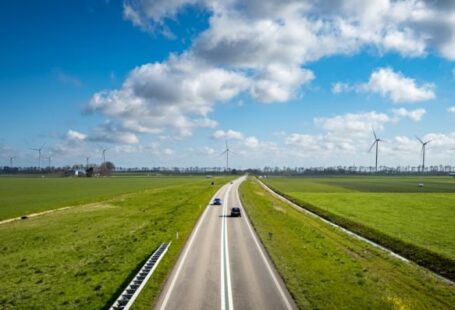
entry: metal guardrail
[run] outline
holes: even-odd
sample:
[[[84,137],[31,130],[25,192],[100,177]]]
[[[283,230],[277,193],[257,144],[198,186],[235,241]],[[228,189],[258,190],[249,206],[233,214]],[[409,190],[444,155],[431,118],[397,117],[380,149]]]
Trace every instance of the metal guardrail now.
[[[126,288],[120,295],[113,304],[110,308],[110,310],[126,310],[130,308],[133,304],[135,300],[151,276],[171,244],[162,243],[158,248],[149,258],[130,283]]]

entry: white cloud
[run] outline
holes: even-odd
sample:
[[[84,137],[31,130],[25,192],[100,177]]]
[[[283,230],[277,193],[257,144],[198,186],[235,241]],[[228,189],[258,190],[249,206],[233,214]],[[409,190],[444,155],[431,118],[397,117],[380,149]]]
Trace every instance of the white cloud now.
[[[88,138],[90,141],[97,142],[111,143],[128,144],[137,144],[139,141],[137,135],[131,132],[112,122],[107,122],[102,125],[95,128],[91,133]]]
[[[88,136],[84,134],[74,130],[68,130],[66,134],[66,137],[71,140],[85,140],[87,137]]]
[[[219,139],[238,140],[242,140],[244,137],[242,133],[238,131],[230,130],[225,131],[221,130],[216,130],[212,135],[213,138],[215,139]]]
[[[455,59],[455,6],[446,1],[336,0],[288,1],[192,0],[126,0],[124,4],[123,17],[145,31],[156,31],[172,36],[166,23],[170,19],[177,19],[180,12],[191,6],[208,12],[208,27],[194,38],[189,49],[162,62],[143,65],[132,71],[120,89],[101,92],[94,95],[89,105],[89,110],[98,112],[117,123],[132,136],[141,133],[162,133],[169,130],[183,137],[191,135],[194,128],[203,127],[214,128],[217,123],[209,117],[217,102],[230,100],[242,92],[249,93],[251,97],[260,102],[283,102],[296,97],[303,86],[311,82],[316,76],[304,66],[323,57],[344,54],[350,55],[373,47],[380,53],[395,51],[407,57],[423,56],[432,50],[449,59]],[[354,89],[378,94],[396,102],[418,102],[435,98],[434,84],[421,84],[389,68],[381,68],[371,74],[370,80]],[[351,90],[348,84],[334,84],[332,91],[337,92]]]
[[[401,118],[408,117],[418,122],[426,111],[422,109],[413,110],[397,109],[392,111],[392,115],[384,113],[379,113],[374,111],[361,113],[349,113],[328,118],[326,117],[315,118],[314,123],[323,130],[323,134],[316,134],[294,133],[285,136],[284,140],[285,144],[291,147],[300,154],[304,153],[308,156],[324,156],[329,157],[334,155],[351,154],[351,156],[365,153],[371,143],[373,136],[372,130],[374,129],[379,136],[384,129],[386,124],[399,122]],[[386,146],[383,150],[391,152],[392,150]]]
[[[108,117],[115,118],[126,129],[136,133],[160,133],[167,129],[171,129],[181,136],[190,136],[193,128],[200,127],[214,128],[217,123],[206,116],[212,111],[214,103],[231,99],[248,86],[248,80],[238,73],[208,66],[183,55],[180,57],[171,56],[167,62],[149,64],[141,66],[132,71],[120,90],[100,92],[94,95],[88,106],[88,111],[97,111]]]
[[[144,28],[144,23],[162,27],[166,19],[175,19],[178,13],[189,6],[203,8],[211,13],[209,28],[203,36],[197,49],[208,59],[212,57],[229,59],[230,63],[261,62],[265,59],[287,59],[314,60],[329,54],[358,51],[363,46],[368,45],[376,47],[380,51],[396,51],[406,56],[422,56],[430,49],[436,50],[447,59],[455,59],[455,6],[451,1],[413,0],[394,1],[390,0],[373,0],[369,1],[357,0],[318,0],[306,1],[292,0],[284,1],[270,0],[266,2],[231,0],[227,1],[211,0],[147,0],[135,1],[131,0],[126,2],[123,15],[139,27]],[[282,51],[277,51],[280,45]]]
[[[450,107],[446,110],[450,113],[451,113],[455,114],[455,106],[452,106]]]
[[[350,91],[352,87],[347,83],[337,82],[332,85],[332,93],[337,94],[344,92]]]
[[[365,83],[352,85],[345,83],[337,82],[332,87],[332,92],[335,94],[348,91],[367,92],[379,94],[383,97],[389,98],[392,102],[397,103],[417,102],[430,100],[435,98],[436,96],[434,92],[434,84],[426,83],[421,85],[417,85],[414,79],[404,76],[402,73],[393,71],[391,68],[379,68],[371,73],[369,81]]]
[[[392,110],[393,114],[398,117],[402,118],[403,117],[407,117],[417,122],[421,120],[424,115],[426,114],[426,110],[424,109],[408,110],[404,108],[398,108],[400,109],[396,109]]]
[[[416,85],[415,80],[411,78],[406,77],[402,74],[394,71],[390,68],[379,68],[371,74],[369,82],[359,86],[360,90],[368,92],[377,93],[384,97],[387,97],[395,103],[410,102],[416,102],[429,100],[435,98],[434,88],[434,84],[424,84],[420,86]]]
[[[385,124],[392,121],[392,118],[388,115],[384,113],[379,113],[372,111],[373,112],[359,113],[349,113],[329,118],[323,117],[314,119],[315,124],[335,136],[346,137],[350,137],[369,136],[373,127],[376,130],[383,130]]]

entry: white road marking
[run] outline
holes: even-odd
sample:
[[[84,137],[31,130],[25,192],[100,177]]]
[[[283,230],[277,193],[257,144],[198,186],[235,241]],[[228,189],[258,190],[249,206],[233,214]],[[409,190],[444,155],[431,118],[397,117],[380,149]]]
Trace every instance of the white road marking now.
[[[274,273],[272,268],[269,263],[260,245],[248,219],[247,218],[245,211],[243,216],[242,216],[245,221],[254,240],[258,250],[260,253],[264,263],[266,266],[273,280],[275,285],[279,292],[285,304],[287,309],[293,309],[287,297]],[[238,191],[238,187],[237,186],[236,193],[236,197],[239,204],[244,209],[239,197]]]
[[[181,271],[182,267],[185,262],[187,256],[200,227],[204,220],[208,211],[210,204],[209,204],[204,211],[203,215],[202,216],[197,224],[193,234],[191,236],[182,258],[182,259],[179,264],[178,268],[174,277],[167,291],[164,299],[162,304],[160,308],[160,310],[164,310],[166,307],[169,300],[171,294],[173,290],[178,277]],[[218,196],[225,186],[224,186],[218,190],[212,199],[213,201],[213,198]]]
[[[228,189],[225,194],[224,198],[223,205],[221,232],[221,263],[220,267],[221,275],[221,309],[225,310],[226,308],[232,310],[234,309],[233,304],[232,292],[230,271],[229,254],[228,239],[227,222],[228,203],[230,191],[231,191],[232,185],[229,185]],[[227,305],[226,302],[226,290],[227,292]]]

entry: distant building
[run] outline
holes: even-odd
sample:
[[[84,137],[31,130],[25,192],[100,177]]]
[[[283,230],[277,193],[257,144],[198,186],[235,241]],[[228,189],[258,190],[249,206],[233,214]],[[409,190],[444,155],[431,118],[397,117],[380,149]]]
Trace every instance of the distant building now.
[[[83,170],[79,169],[70,169],[72,170],[65,171],[64,174],[65,177],[76,177],[85,176],[86,174],[87,173]]]

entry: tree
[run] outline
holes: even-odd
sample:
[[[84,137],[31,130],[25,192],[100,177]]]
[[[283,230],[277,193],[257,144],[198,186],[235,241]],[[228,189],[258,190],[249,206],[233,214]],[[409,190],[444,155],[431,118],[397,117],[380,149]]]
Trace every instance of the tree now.
[[[86,173],[86,177],[92,177],[94,174],[94,169],[93,167],[89,167],[91,168],[87,168],[85,171]]]
[[[108,161],[104,163],[100,166],[100,171],[102,175],[109,175],[115,170],[115,166],[112,162]]]

